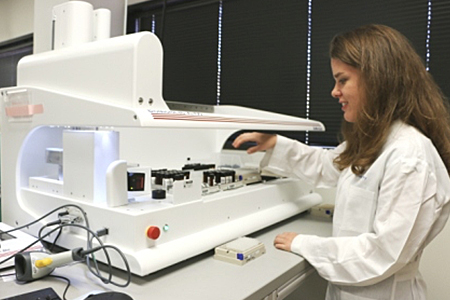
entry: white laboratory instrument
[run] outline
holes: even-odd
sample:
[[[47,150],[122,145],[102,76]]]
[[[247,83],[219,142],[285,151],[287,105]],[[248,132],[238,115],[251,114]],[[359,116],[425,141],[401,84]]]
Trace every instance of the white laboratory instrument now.
[[[134,274],[144,276],[300,213],[321,202],[321,197],[299,180],[284,178],[264,181],[257,166],[262,155],[247,155],[245,151],[222,150],[225,140],[233,133],[240,130],[295,130],[324,131],[324,126],[320,122],[235,106],[211,106],[165,101],[162,96],[163,51],[159,39],[150,32],[141,32],[31,55],[22,59],[18,65],[18,86],[0,90],[2,109],[2,221],[13,226],[21,226],[64,204],[75,204],[86,210],[92,230],[108,229],[108,234],[101,237],[104,243],[116,246],[124,253]],[[86,233],[76,229],[66,229],[60,236],[58,244],[68,249],[86,246]],[[120,257],[111,256],[112,262],[117,268],[124,268]],[[40,226],[29,227],[29,234],[36,235]],[[69,210],[74,214],[80,214],[75,210]],[[98,260],[105,259],[99,253]],[[44,219],[41,224],[51,221]]]

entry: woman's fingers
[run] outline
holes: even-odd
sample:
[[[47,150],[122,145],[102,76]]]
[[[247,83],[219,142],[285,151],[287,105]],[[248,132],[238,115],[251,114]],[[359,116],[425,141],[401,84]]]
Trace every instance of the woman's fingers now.
[[[258,145],[250,147],[247,151],[250,154],[259,151],[267,150],[268,149],[273,148],[276,142],[276,135],[271,134],[267,134],[255,132],[251,132],[247,133],[243,133],[236,138],[232,144],[234,148],[239,148],[243,144],[247,142],[253,142]]]
[[[298,234],[299,233],[289,232],[284,232],[284,233],[277,235],[274,241],[274,246],[278,249],[289,251],[291,251],[291,245],[293,240]]]

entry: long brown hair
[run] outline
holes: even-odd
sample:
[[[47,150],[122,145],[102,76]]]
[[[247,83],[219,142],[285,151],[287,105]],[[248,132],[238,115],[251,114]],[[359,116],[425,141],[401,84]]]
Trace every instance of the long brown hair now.
[[[345,151],[336,158],[335,162],[340,169],[351,167],[352,172],[358,175],[363,174],[379,155],[389,133],[389,129],[395,121],[400,120],[415,127],[430,139],[437,149],[450,174],[450,116],[447,101],[439,88],[425,67],[423,62],[407,39],[399,32],[389,27],[381,25],[367,25],[334,37],[330,45],[330,57],[341,61],[360,70],[362,86],[360,87],[364,102],[353,124],[344,121],[341,132],[343,137],[347,144]]]

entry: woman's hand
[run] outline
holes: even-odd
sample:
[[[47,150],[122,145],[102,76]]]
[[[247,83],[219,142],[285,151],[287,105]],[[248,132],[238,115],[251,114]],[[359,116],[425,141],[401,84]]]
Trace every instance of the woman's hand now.
[[[240,135],[235,139],[233,143],[233,147],[238,148],[245,142],[254,142],[258,145],[246,149],[249,154],[270,149],[274,147],[276,143],[277,137],[275,134],[269,134],[254,132],[249,133],[244,133]]]
[[[274,246],[278,249],[279,249],[287,251],[291,251],[291,246],[293,239],[299,234],[292,232],[287,232],[277,235],[274,241]]]

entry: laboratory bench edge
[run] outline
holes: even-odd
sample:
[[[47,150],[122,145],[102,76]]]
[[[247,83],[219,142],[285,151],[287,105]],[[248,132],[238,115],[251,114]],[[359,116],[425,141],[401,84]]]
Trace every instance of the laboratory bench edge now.
[[[149,300],[153,299],[172,300],[229,300],[290,299],[288,294],[313,295],[324,296],[325,283],[302,257],[292,253],[276,249],[273,245],[273,240],[278,233],[287,232],[294,232],[324,236],[331,236],[331,219],[312,216],[306,212],[249,235],[264,243],[266,250],[265,254],[241,266],[214,259],[212,250],[167,268],[143,277],[133,275],[129,286],[122,288],[109,284],[105,285],[98,278],[91,274],[84,263],[78,263],[58,268],[51,274],[70,278],[71,284],[66,295],[67,300],[76,299],[93,291],[118,291],[126,293],[136,300]],[[62,298],[67,283],[63,280],[57,278],[49,277],[25,284],[16,282],[14,275],[0,278],[0,299],[11,297],[50,287]],[[125,271],[115,270],[113,279],[117,282],[124,283],[126,279]],[[0,275],[14,272],[13,268],[1,270]],[[305,278],[315,278],[313,283],[304,284]],[[295,295],[295,299],[304,298]],[[287,295],[281,297],[276,295],[283,294]],[[311,299],[311,295],[304,299]]]

